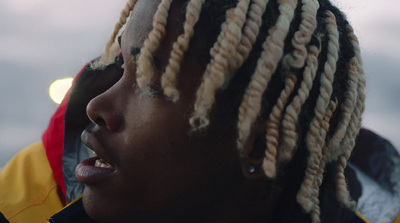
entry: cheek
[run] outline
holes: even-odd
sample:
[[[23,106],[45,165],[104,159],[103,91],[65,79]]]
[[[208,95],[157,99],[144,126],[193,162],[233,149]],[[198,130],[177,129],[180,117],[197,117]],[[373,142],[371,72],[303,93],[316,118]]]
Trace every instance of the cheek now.
[[[195,199],[200,202],[211,194],[213,194],[226,184],[225,179],[220,176],[227,176],[235,172],[236,163],[232,155],[232,151],[228,151],[229,143],[224,143],[224,147],[215,137],[208,138],[188,137],[189,126],[186,119],[180,119],[181,115],[172,115],[164,116],[164,111],[159,114],[151,113],[148,118],[152,118],[147,122],[143,121],[144,126],[137,132],[132,134],[130,138],[130,146],[126,149],[127,153],[123,156],[124,170],[124,177],[129,180],[125,183],[132,192],[132,196],[137,196],[138,190],[144,198],[143,203],[153,206],[171,205],[173,203],[179,203],[184,200]]]
[[[138,172],[143,173],[150,171],[157,172],[156,168],[161,169],[160,167],[170,165],[170,163],[178,163],[178,159],[183,159],[185,149],[190,146],[187,139],[189,131],[189,124],[188,119],[185,115],[182,108],[175,108],[180,105],[167,101],[162,98],[154,98],[147,96],[140,95],[140,90],[138,90],[127,105],[125,116],[125,125],[120,137],[123,148],[118,149],[123,155],[120,157],[123,164],[128,166],[125,169],[128,175],[132,168],[138,169]],[[165,174],[160,172],[157,174]]]

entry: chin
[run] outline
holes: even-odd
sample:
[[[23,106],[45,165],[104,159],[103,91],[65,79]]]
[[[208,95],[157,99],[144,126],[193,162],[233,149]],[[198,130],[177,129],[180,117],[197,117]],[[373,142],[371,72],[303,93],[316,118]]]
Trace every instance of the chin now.
[[[97,222],[105,223],[112,222],[128,222],[121,219],[122,212],[121,214],[121,209],[118,208],[104,198],[98,195],[92,193],[90,189],[86,187],[83,194],[83,206],[86,212],[91,218]]]

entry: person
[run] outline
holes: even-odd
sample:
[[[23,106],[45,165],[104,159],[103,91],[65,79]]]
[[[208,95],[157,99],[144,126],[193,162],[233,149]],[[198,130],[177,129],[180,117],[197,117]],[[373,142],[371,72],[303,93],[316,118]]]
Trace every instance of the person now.
[[[253,0],[129,0],[123,10],[102,56],[84,69],[76,80],[71,93],[67,96],[44,136],[40,151],[45,151],[49,161],[46,173],[53,173],[56,194],[48,199],[60,201],[57,207],[69,206],[51,217],[49,210],[44,216],[51,222],[345,222],[356,221],[356,202],[361,194],[361,186],[353,170],[346,167],[360,128],[365,99],[364,90],[365,84],[359,44],[353,30],[342,13],[327,0]],[[116,37],[127,22],[119,45]],[[12,172],[12,167],[6,167],[1,176]],[[5,213],[0,202],[0,210],[8,220],[11,215]],[[65,126],[56,125],[65,117]],[[91,156],[86,147],[96,154]],[[87,117],[83,115],[86,104]],[[76,177],[71,177],[74,168]]]

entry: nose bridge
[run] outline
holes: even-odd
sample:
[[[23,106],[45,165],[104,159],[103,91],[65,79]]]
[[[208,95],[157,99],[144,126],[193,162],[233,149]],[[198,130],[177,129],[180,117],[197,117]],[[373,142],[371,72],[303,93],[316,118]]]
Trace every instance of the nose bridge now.
[[[121,109],[122,109],[121,102],[122,98],[118,97],[116,89],[118,83],[103,93],[92,99],[88,104],[86,108],[87,115],[92,122],[111,131],[116,131],[120,129],[122,125],[123,118]]]

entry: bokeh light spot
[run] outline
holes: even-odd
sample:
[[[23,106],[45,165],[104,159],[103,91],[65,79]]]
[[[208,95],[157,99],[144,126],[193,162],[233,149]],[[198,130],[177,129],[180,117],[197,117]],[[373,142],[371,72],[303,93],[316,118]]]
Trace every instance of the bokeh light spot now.
[[[60,79],[53,82],[50,86],[49,91],[50,97],[55,103],[60,104],[62,101],[69,88],[70,88],[72,84],[73,78],[66,78],[64,79]]]

